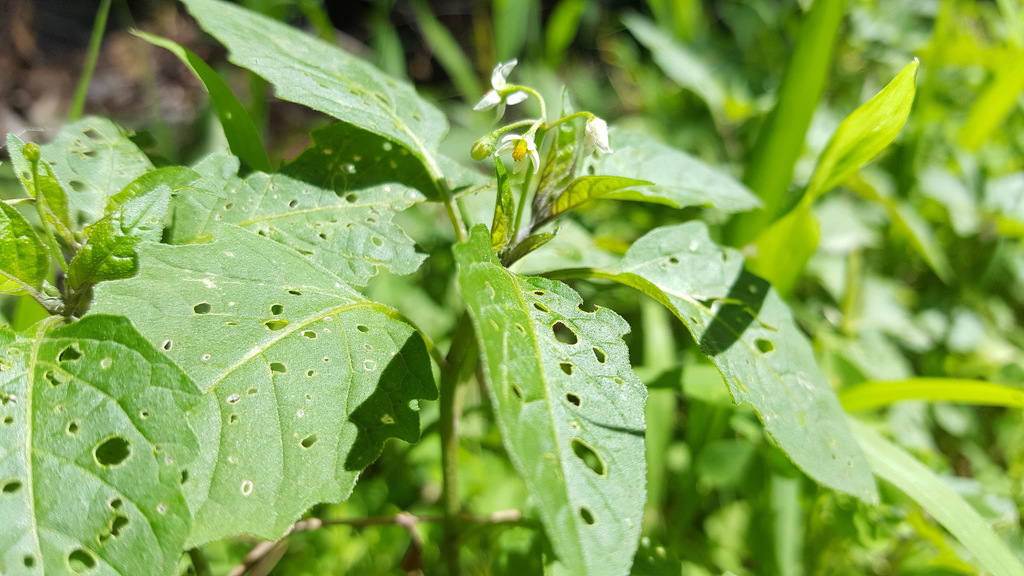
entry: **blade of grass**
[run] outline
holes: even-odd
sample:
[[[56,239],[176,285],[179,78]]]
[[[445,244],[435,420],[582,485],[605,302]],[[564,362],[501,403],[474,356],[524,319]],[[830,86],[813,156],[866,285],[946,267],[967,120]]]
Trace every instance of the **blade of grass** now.
[[[94,23],[82,72],[72,102],[68,117],[69,123],[79,120],[82,115],[87,94],[98,58],[111,6],[113,0],[101,0]]]
[[[763,200],[764,209],[739,215],[730,222],[727,238],[732,245],[739,246],[748,243],[780,215],[787,205],[787,197],[794,166],[803,148],[806,134],[812,117],[823,92],[832,60],[832,54],[844,12],[845,0],[814,2],[800,30],[793,53],[783,77],[776,106],[768,117],[757,138],[743,182]]]
[[[434,55],[450,76],[455,87],[467,102],[475,102],[483,93],[471,63],[449,30],[441,24],[431,10],[429,4],[423,0],[414,0],[411,5],[416,15],[416,20],[422,32]]]
[[[972,564],[995,576],[1024,576],[1024,567],[1000,538],[975,510],[930,469],[908,453],[856,419],[849,418],[850,425],[876,475],[894,486],[917,503],[965,546],[973,555]]]
[[[1024,390],[977,380],[946,378],[910,378],[896,381],[871,381],[841,390],[839,394],[840,402],[846,411],[857,411],[883,407],[903,400],[923,400],[935,402],[955,402],[980,405],[1024,408]]]

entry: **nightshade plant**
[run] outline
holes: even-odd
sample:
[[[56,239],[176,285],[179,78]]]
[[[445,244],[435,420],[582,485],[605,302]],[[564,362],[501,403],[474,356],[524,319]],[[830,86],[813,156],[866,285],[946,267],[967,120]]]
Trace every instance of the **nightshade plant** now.
[[[202,27],[227,47],[233,62],[267,79],[281,98],[309,106],[340,121],[314,132],[310,148],[274,171],[244,111],[214,72],[193,54],[165,39],[143,36],[178,55],[205,84],[220,116],[231,151],[212,154],[193,166],[156,168],[124,131],[104,119],[88,118],[67,126],[54,141],[41,147],[9,134],[6,145],[26,197],[0,204],[0,286],[4,293],[31,296],[51,314],[26,331],[0,331],[0,574],[176,574],[183,551],[237,534],[279,539],[315,504],[344,501],[388,438],[420,439],[419,402],[438,400],[443,470],[441,568],[457,575],[465,511],[457,489],[460,397],[466,381],[480,377],[509,459],[520,475],[536,511],[522,510],[547,543],[539,553],[552,574],[619,575],[631,573],[645,505],[645,386],[633,371],[623,337],[631,328],[614,310],[588,306],[565,280],[609,281],[633,288],[671,310],[721,373],[734,400],[751,404],[769,436],[800,470],[823,486],[873,504],[879,497],[861,442],[869,444],[876,473],[903,456],[865,429],[855,434],[785,303],[770,284],[749,269],[741,252],[717,245],[699,220],[647,231],[618,258],[526,275],[514,271],[524,257],[544,267],[543,247],[557,238],[556,220],[589,201],[612,199],[733,213],[758,209],[758,199],[728,175],[642,135],[616,130],[563,97],[556,115],[536,90],[509,82],[515,61],[499,64],[477,111],[516,105],[539,109],[539,115],[502,126],[478,139],[470,153],[495,174],[495,185],[437,151],[448,126],[442,114],[412,89],[346,53],[282,24],[218,0],[184,0]],[[914,96],[915,61],[843,124],[824,153],[804,201],[754,242],[753,267],[779,284],[771,266],[797,237],[812,252],[817,233],[810,203],[879,153],[899,132]],[[396,214],[423,202],[442,205],[454,237],[455,284],[465,306],[443,350],[407,317],[359,292],[380,271],[411,275],[429,258],[394,220]],[[491,225],[470,225],[464,197],[495,193]]]

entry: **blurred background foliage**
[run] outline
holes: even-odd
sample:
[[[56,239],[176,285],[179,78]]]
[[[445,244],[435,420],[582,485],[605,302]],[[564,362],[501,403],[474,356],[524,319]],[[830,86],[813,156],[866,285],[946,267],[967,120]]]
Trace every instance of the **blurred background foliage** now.
[[[595,202],[562,225],[563,241],[546,254],[573,262],[624,250],[636,236],[653,227],[700,217],[711,224],[722,242],[739,246],[798,199],[827,140],[843,117],[878,91],[914,57],[921,59],[917,98],[909,121],[887,153],[815,204],[822,240],[788,299],[814,344],[823,369],[841,394],[855,384],[935,377],[994,382],[1024,389],[1024,248],[1024,4],[1019,0],[828,0],[748,0],[604,0],[380,0],[374,1],[242,0],[251,8],[292,23],[358,54],[436,99],[453,123],[445,152],[468,162],[469,144],[492,127],[493,116],[469,109],[485,90],[494,63],[518,57],[517,81],[540,88],[552,102],[567,85],[578,107],[635,130],[643,131],[735,175],[766,199],[767,214],[736,218],[698,209],[674,211],[631,203]],[[608,284],[579,282],[574,286],[589,301],[619,310],[634,328],[628,337],[638,372],[651,389],[648,411],[649,505],[634,574],[838,575],[843,574],[976,574],[962,546],[906,496],[882,483],[883,503],[872,508],[813,485],[771,444],[751,410],[733,404],[718,375],[664,310]],[[166,162],[191,162],[224,143],[201,87],[172,56],[124,32],[132,26],[169,37],[195,51],[228,78],[259,124],[275,163],[295,156],[324,118],[273,98],[266,83],[224,63],[223,54],[172,1],[115,1],[85,112],[106,115],[137,131],[137,139]],[[1021,410],[923,401],[908,401],[856,413],[931,467],[982,514],[1020,559],[1024,557],[1024,424]],[[65,120],[99,1],[5,0],[0,15],[0,131],[45,141]],[[356,518],[400,512],[435,515],[441,483],[435,405],[424,405],[425,438],[416,447],[395,443],[369,468],[347,504],[317,508],[310,514],[326,518]],[[292,535],[249,574],[399,574],[411,537],[398,526],[336,527]],[[485,514],[522,505],[526,491],[507,461],[483,394],[471,390],[462,431],[462,487],[467,512]],[[419,279],[380,278],[369,287],[369,295],[400,308],[443,343],[453,322],[452,263],[436,255],[418,273]],[[528,509],[523,522],[481,526],[465,536],[467,574],[538,574],[544,542]],[[402,224],[428,253],[453,241],[429,207],[402,215]],[[255,543],[238,539],[203,548],[213,574],[227,573]],[[3,299],[0,319],[24,327],[39,316],[30,302]],[[436,565],[439,528],[422,523],[426,566]],[[15,183],[7,166],[0,168],[0,193],[7,195]],[[485,216],[492,200],[485,192],[480,201]]]

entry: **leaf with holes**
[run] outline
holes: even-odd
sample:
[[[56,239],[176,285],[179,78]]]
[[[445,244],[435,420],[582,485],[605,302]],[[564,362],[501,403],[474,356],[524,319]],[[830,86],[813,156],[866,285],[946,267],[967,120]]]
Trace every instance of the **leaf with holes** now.
[[[55,139],[49,143],[40,147],[42,161],[50,165],[56,178],[67,193],[72,223],[81,225],[95,221],[103,217],[103,210],[109,197],[122,189],[141,175],[153,169],[153,165],[142,151],[129,139],[129,134],[109,120],[95,117],[89,117],[63,127]],[[19,178],[25,179],[30,172],[30,166],[21,155],[12,153],[18,146],[12,142],[13,135],[8,135],[8,144],[12,163]]]
[[[475,327],[483,358],[484,375],[506,448],[540,510],[541,519],[558,557],[557,573],[583,575],[628,574],[638,542],[645,499],[644,422],[645,388],[633,373],[622,335],[630,329],[623,319],[608,309],[585,312],[579,295],[561,282],[515,275],[501,266],[491,250],[489,234],[483,226],[476,226],[468,243],[455,246],[459,285]]]
[[[600,275],[634,287],[664,304],[686,325],[704,353],[722,373],[736,402],[746,401],[754,407],[769,434],[796,465],[821,484],[855,496],[867,502],[877,501],[877,492],[867,462],[849,428],[837,398],[816,363],[810,345],[797,326],[788,308],[767,282],[745,270],[740,252],[721,248],[710,240],[704,223],[692,222],[659,228],[642,237],[630,249],[615,272]]]
[[[727,212],[740,212],[760,207],[760,201],[742,184],[730,176],[681,151],[674,149],[647,136],[613,128],[610,137],[615,150],[614,154],[601,155],[587,161],[584,166],[588,174],[616,176],[646,180],[655,183],[651,186],[636,186],[617,193],[619,199],[659,203],[676,208],[692,206],[704,206]]]
[[[421,162],[431,177],[420,189],[428,198],[436,199],[441,195],[433,179],[441,177],[437,153],[438,145],[448,128],[444,115],[431,104],[417,95],[412,87],[384,73],[363,60],[319,39],[280,22],[229,3],[212,0],[184,0],[187,7],[202,27],[226,46],[232,62],[261,76],[274,85],[276,97],[307,106],[382,137],[401,147]]]
[[[144,174],[111,198],[105,211],[107,216],[86,228],[86,240],[69,265],[67,280],[69,286],[76,289],[101,281],[127,278],[134,274],[137,268],[137,256],[135,248],[141,241],[159,241],[163,232],[164,218],[172,195],[192,185],[200,176],[186,167],[167,167]]]
[[[239,161],[232,156],[214,155],[195,167],[203,177],[193,190],[186,191],[175,199],[175,220],[171,240],[176,243],[209,240],[217,226],[223,222],[235,224],[286,245],[333,271],[346,283],[363,286],[382,266],[397,274],[413,273],[425,258],[415,251],[413,241],[391,219],[395,213],[422,199],[421,195],[413,189],[397,184],[376,185],[364,188],[340,187],[337,192],[284,174],[253,173],[244,178],[237,177]]]
[[[49,258],[46,248],[31,226],[15,207],[0,201],[0,294],[25,294],[26,288],[39,289],[48,273]]]
[[[93,572],[108,574],[177,574],[177,564],[192,519],[181,486],[188,481],[197,447],[195,436],[187,424],[187,413],[201,401],[201,393],[182,371],[157,350],[123,318],[97,315],[57,329],[56,318],[39,323],[30,340],[0,329],[0,519],[0,564],[8,574],[65,574]]]
[[[384,440],[390,436],[413,442],[420,436],[416,400],[437,397],[423,339],[388,308],[366,300],[330,272],[282,245],[232,225],[221,225],[213,243],[172,246],[146,243],[140,246],[140,271],[131,279],[98,284],[93,311],[117,311],[129,317],[146,337],[163,348],[213,398],[196,424],[205,476],[195,473],[186,494],[196,520],[188,542],[192,545],[243,533],[275,540],[314,503],[343,501],[351,491],[359,472],[379,455]]]

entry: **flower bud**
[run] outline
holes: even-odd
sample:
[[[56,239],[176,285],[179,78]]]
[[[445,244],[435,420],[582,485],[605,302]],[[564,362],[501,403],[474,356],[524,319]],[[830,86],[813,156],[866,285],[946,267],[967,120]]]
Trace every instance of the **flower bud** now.
[[[471,157],[476,160],[482,160],[494,153],[496,147],[497,137],[492,133],[490,133],[477,140],[473,145],[471,151]]]
[[[37,143],[32,142],[28,142],[24,147],[22,152],[25,159],[34,164],[40,161],[40,148]]]

